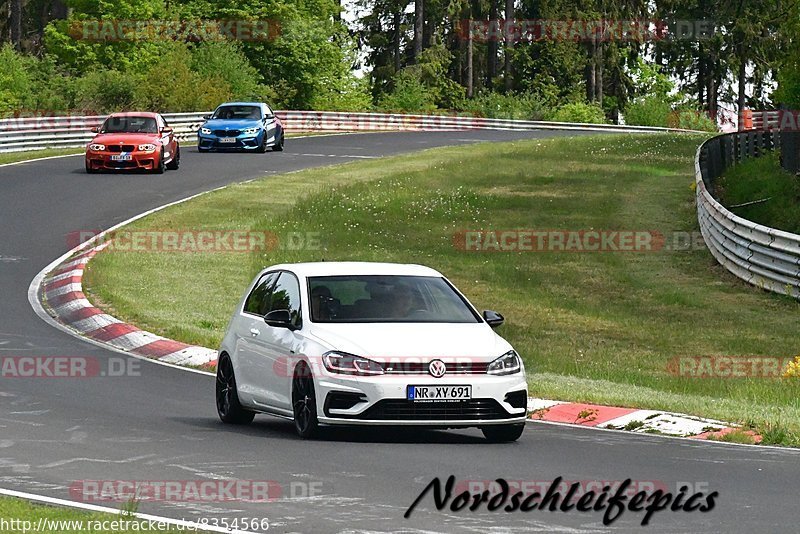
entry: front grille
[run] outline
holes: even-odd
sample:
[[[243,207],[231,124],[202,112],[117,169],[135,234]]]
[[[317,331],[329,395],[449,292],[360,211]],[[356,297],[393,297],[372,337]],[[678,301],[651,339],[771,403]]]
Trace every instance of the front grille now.
[[[118,169],[127,168],[137,168],[138,164],[133,161],[112,161],[107,163],[107,165],[113,168],[120,168]]]
[[[421,362],[388,362],[383,364],[385,373],[390,374],[429,374],[429,362],[425,363]],[[445,376],[457,374],[486,374],[488,363],[476,362],[445,362],[446,366],[446,371]]]
[[[398,421],[415,420],[423,421],[438,420],[481,420],[504,419],[514,417],[514,415],[510,414],[494,399],[476,399],[448,402],[439,401],[435,402],[416,402],[403,399],[384,399],[376,403],[364,412],[357,415],[333,415],[338,418],[372,420]]]
[[[133,152],[136,146],[132,145],[107,145],[106,148],[108,152],[116,153],[125,152]]]
[[[235,137],[239,135],[240,135],[240,130],[214,130],[213,134],[219,137]]]

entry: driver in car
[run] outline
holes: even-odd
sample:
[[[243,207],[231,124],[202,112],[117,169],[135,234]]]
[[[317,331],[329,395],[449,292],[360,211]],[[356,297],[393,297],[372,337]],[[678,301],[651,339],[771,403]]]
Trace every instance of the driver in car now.
[[[390,302],[390,315],[395,318],[406,318],[414,309],[415,298],[412,289],[405,285],[398,284],[394,289]]]

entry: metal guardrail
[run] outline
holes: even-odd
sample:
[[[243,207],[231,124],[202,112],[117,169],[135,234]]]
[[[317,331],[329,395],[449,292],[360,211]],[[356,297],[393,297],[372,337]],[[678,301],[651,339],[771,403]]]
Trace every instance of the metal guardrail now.
[[[305,111],[276,111],[288,132],[300,132],[326,131],[335,132],[360,131],[411,131],[493,129],[510,130],[534,130],[547,129],[637,133],[674,131],[689,131],[654,127],[565,123],[557,122],[492,119],[457,116]],[[94,137],[90,129],[101,124],[105,116],[85,116],[19,117],[0,119],[0,152],[5,152],[54,148],[75,148],[84,146]],[[192,139],[203,121],[203,116],[211,112],[162,114],[166,120],[175,131],[179,139],[186,141]]]
[[[734,275],[747,282],[767,290],[800,298],[800,236],[751,222],[734,214],[721,205],[715,198],[715,181],[728,168],[746,159],[758,157],[771,150],[796,151],[794,132],[747,131],[716,136],[703,143],[698,149],[695,160],[697,212],[701,232],[709,249],[718,262]]]

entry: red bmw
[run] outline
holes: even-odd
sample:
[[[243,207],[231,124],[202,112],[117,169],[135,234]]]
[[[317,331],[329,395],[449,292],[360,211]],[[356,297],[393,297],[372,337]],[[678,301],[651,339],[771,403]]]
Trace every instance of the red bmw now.
[[[130,112],[110,114],[100,127],[91,129],[97,134],[87,146],[85,164],[87,173],[93,173],[104,170],[145,170],[161,174],[167,169],[178,169],[180,161],[180,147],[173,131],[160,114],[145,112]]]

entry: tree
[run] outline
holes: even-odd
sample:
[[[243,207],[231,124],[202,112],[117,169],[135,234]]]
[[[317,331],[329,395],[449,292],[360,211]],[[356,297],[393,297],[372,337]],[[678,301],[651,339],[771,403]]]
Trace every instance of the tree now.
[[[418,61],[423,49],[423,36],[424,14],[424,0],[415,0],[414,3],[415,7],[414,26],[414,39],[413,37],[414,48],[413,55],[414,61]]]
[[[22,22],[23,0],[10,0],[9,11],[9,36],[11,44],[15,49],[19,50],[21,49],[22,35]]]

